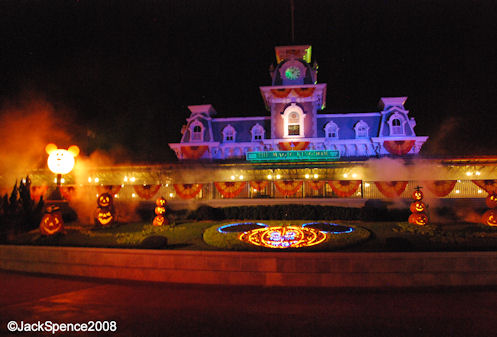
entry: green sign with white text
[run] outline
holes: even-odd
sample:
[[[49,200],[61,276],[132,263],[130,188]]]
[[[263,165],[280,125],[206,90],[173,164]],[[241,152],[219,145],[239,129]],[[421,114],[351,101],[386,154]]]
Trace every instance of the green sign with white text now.
[[[333,150],[305,150],[303,151],[265,151],[247,152],[246,157],[246,161],[257,162],[279,162],[290,161],[294,162],[303,161],[334,161],[339,159],[340,157],[339,151]]]

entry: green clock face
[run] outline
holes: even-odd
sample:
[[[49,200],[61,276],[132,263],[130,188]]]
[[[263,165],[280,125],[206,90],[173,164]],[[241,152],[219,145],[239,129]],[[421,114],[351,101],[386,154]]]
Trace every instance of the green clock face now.
[[[291,66],[286,69],[285,74],[286,78],[290,80],[294,80],[299,78],[300,76],[300,70],[299,68],[294,66]]]

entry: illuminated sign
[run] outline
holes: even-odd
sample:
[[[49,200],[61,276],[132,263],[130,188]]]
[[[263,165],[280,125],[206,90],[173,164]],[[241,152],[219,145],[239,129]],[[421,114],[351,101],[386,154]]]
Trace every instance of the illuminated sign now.
[[[291,161],[334,161],[339,159],[340,157],[339,151],[333,150],[304,150],[302,151],[261,151],[247,152],[246,157],[246,161],[257,162],[268,162]]]
[[[272,248],[278,248],[282,249],[287,248],[297,248],[317,245],[323,242],[326,238],[326,234],[318,230],[311,228],[292,226],[278,226],[276,227],[262,228],[251,230],[241,234],[239,237],[240,240],[254,245]]]

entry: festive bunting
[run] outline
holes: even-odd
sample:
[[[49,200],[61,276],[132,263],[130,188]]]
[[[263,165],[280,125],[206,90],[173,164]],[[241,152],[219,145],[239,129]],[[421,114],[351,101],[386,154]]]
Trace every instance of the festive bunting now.
[[[415,141],[413,140],[406,140],[402,141],[384,141],[383,145],[388,152],[394,155],[405,155],[411,150],[415,143]]]
[[[423,181],[423,186],[424,186],[433,194],[438,197],[444,197],[448,195],[454,188],[457,181],[455,180],[438,180],[436,181]]]
[[[279,98],[284,98],[288,96],[291,90],[292,89],[272,89],[270,90],[273,95]]]
[[[208,149],[208,146],[181,146],[181,150],[183,155],[183,159],[197,159],[201,158]]]
[[[99,194],[106,193],[108,193],[112,195],[118,194],[121,189],[121,185],[105,185],[103,186],[96,186],[98,195]]]
[[[239,195],[246,185],[246,182],[241,181],[243,182],[216,182],[214,183],[216,188],[219,192],[224,198],[233,198]]]
[[[177,194],[183,199],[191,199],[195,197],[202,189],[203,184],[174,184],[173,186],[176,191]]]
[[[257,191],[261,191],[267,186],[268,182],[269,181],[251,181],[250,184],[251,187]]]
[[[37,202],[40,200],[41,196],[44,196],[48,189],[48,186],[44,185],[40,186],[31,186],[30,189],[31,198],[36,202]]]
[[[293,195],[300,190],[303,184],[303,181],[275,181],[274,183],[278,191],[285,196],[291,196]]]
[[[311,87],[309,88],[295,88],[294,90],[298,96],[303,97],[307,97],[311,96],[314,92],[315,88]]]
[[[356,192],[358,188],[361,184],[361,180],[337,180],[333,181],[328,181],[328,185],[332,188],[333,191],[337,196],[346,198],[351,196]]]
[[[377,181],[379,182],[375,182],[375,184],[378,189],[385,197],[390,198],[395,198],[400,196],[404,191],[408,183],[407,181]]]
[[[161,185],[133,185],[134,189],[136,192],[142,199],[147,200],[151,199],[158,191],[160,189]]]
[[[73,200],[76,195],[77,191],[75,186],[61,186],[60,189],[61,195],[62,195],[64,199],[69,201]]]
[[[308,186],[313,190],[317,191],[321,190],[321,189],[325,183],[325,181],[307,181]]]
[[[472,182],[490,194],[497,194],[497,180],[472,180]]]
[[[310,142],[280,142],[279,141],[278,146],[282,151],[295,150],[304,150],[308,147],[309,143]]]

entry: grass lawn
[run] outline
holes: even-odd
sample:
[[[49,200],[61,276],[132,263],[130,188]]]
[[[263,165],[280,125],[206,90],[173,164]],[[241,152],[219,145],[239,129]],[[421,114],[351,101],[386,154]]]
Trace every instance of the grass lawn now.
[[[356,245],[339,249],[343,251],[426,251],[497,250],[497,228],[487,227],[476,224],[431,225],[423,226],[410,225],[406,222],[378,222],[346,221],[338,220],[332,222],[338,224],[358,226],[371,231],[371,237],[366,241]],[[238,220],[226,220],[224,221],[192,221],[178,223],[174,226],[155,227],[148,223],[130,223],[108,228],[94,228],[73,223],[66,224],[66,233],[49,237],[41,236],[37,230],[15,236],[5,243],[12,244],[43,245],[87,247],[144,248],[139,246],[145,238],[152,236],[162,236],[167,238],[168,249],[205,250],[219,250],[203,241],[203,233],[209,227],[222,223],[238,222]],[[262,222],[271,226],[287,224],[301,225],[312,220],[271,220],[261,221],[243,220],[243,222]]]

